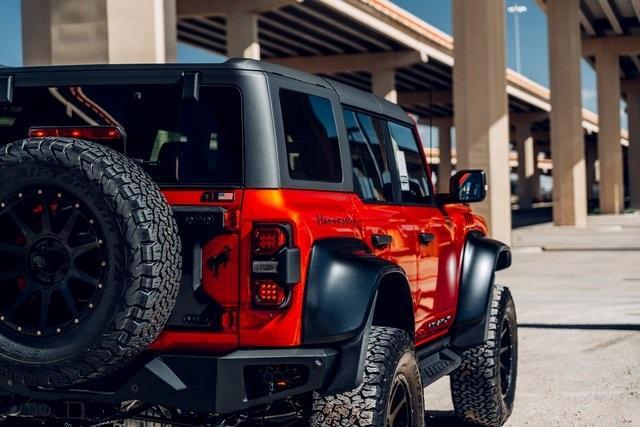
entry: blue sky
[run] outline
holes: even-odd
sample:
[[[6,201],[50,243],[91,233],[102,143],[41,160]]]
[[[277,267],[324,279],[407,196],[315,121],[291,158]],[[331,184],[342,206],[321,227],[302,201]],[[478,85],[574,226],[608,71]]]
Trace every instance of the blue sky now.
[[[528,10],[521,16],[520,25],[522,74],[545,86],[549,86],[548,65],[548,55],[546,17],[533,0],[506,0],[507,6],[516,3],[527,6]],[[4,40],[0,46],[0,64],[18,66],[22,64],[20,0],[0,0],[0,40]],[[394,0],[395,3],[445,32],[451,34],[452,28],[451,0]],[[595,74],[591,67],[583,61],[582,73],[583,85],[583,105],[593,111],[597,111],[595,84]],[[220,57],[181,43],[178,47],[178,62],[218,62]],[[514,19],[510,14],[507,18],[507,65],[515,70],[515,42]]]

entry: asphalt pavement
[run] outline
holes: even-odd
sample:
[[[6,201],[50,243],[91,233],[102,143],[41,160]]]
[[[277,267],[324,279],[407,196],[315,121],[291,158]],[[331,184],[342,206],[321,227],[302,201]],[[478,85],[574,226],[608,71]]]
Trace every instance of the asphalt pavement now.
[[[519,371],[514,412],[507,426],[601,426],[640,425],[640,213],[619,216],[592,216],[586,228],[557,227],[547,224],[518,228],[513,235],[513,267],[498,274],[497,282],[511,287],[517,309],[519,328]],[[427,423],[428,427],[455,426],[447,376],[426,389],[425,403],[428,410]]]

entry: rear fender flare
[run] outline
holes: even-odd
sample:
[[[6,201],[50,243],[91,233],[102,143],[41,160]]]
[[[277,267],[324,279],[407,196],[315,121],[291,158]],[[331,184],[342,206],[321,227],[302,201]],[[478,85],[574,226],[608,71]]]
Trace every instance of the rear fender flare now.
[[[324,345],[337,349],[339,357],[332,379],[320,390],[325,394],[336,394],[355,388],[362,382],[364,371],[364,363],[380,285],[386,278],[391,279],[396,283],[403,278],[408,289],[408,282],[405,272],[398,266],[389,261],[373,255],[365,243],[360,240],[352,238],[331,238],[318,241],[314,244],[310,258],[305,293],[305,299],[303,319],[303,344],[309,346]]]

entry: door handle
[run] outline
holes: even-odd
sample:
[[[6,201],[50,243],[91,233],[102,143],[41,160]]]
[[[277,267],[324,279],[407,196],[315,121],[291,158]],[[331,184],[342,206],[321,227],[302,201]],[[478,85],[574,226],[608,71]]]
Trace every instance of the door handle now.
[[[384,234],[376,234],[372,235],[372,243],[374,247],[379,248],[380,248],[391,245],[392,241],[392,236]]]
[[[422,232],[418,234],[419,242],[422,245],[428,245],[433,241],[435,240],[435,235],[431,233]]]

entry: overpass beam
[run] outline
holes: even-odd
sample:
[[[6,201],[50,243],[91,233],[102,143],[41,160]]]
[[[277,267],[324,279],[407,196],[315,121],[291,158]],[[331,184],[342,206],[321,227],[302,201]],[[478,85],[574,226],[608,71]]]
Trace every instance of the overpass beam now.
[[[425,54],[414,50],[405,50],[407,51],[389,52],[364,53],[327,55],[319,56],[298,56],[292,57],[270,58],[270,62],[310,73],[343,73],[359,71],[383,71],[390,70],[427,62],[428,58]]]
[[[437,191],[440,193],[449,193],[449,185],[452,169],[452,160],[451,149],[452,141],[451,134],[452,129],[450,125],[440,125],[438,128],[439,163],[438,170],[438,176]]]
[[[617,53],[603,50],[596,53],[596,66],[598,101],[599,128],[598,139],[598,149],[600,169],[600,190],[599,194],[600,208],[601,213],[615,214],[621,213],[624,207],[623,164],[622,148],[620,142],[620,102],[621,88],[619,66],[619,58]]]
[[[83,64],[104,63],[155,63],[174,62],[176,58],[176,7],[175,0],[140,0],[136,1],[122,0],[97,0],[88,2],[83,0],[22,0],[22,20],[23,56],[25,65]]]
[[[551,150],[553,161],[553,217],[555,225],[585,226],[587,214],[584,145],[582,123],[581,77],[580,68],[581,55],[580,10],[579,0],[547,0],[547,11],[549,40],[551,97],[550,128],[551,132]]]
[[[491,233],[494,237],[507,243],[511,242],[511,219],[509,165],[509,123],[506,88],[504,0],[453,0],[453,24],[455,42],[454,51],[455,65],[453,70],[454,92],[454,124],[456,133],[458,169],[477,168],[486,170],[489,187],[487,198],[484,202],[477,205],[478,212],[486,217]]]
[[[640,209],[640,87],[636,86],[634,90],[627,91],[628,120],[629,132],[628,163],[630,203],[631,208]]]

